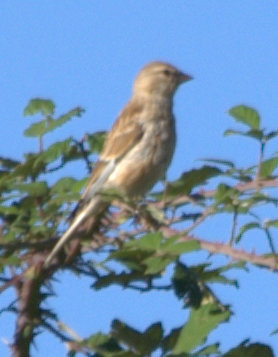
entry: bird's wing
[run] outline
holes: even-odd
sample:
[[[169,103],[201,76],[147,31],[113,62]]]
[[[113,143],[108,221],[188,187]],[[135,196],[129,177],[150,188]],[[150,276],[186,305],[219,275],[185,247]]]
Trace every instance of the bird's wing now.
[[[94,197],[97,192],[99,192],[103,185],[111,174],[119,161],[139,142],[142,137],[144,132],[142,127],[138,118],[144,107],[133,105],[131,103],[126,106],[118,118],[108,135],[105,145],[98,161],[93,171],[85,189],[82,195],[73,220],[71,224],[59,240],[45,261],[44,266],[48,267],[50,263],[65,244],[71,237],[81,223],[83,223],[90,214],[98,214],[101,206],[102,206],[101,197]]]
[[[102,152],[98,162],[93,170],[90,178],[81,197],[81,203],[89,201],[102,187],[103,185],[114,170],[118,162],[139,142],[142,137],[144,132],[142,126],[138,120],[138,116],[142,113],[143,107],[132,103],[126,106],[118,118],[108,135]]]

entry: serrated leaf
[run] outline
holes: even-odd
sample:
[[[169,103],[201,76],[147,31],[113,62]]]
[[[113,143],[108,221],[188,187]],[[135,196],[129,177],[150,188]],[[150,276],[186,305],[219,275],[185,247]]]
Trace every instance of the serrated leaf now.
[[[259,129],[260,123],[260,117],[258,112],[254,109],[245,105],[240,105],[234,107],[229,110],[229,114],[235,119],[240,122],[248,126],[252,129]]]
[[[87,178],[79,180],[74,179],[70,177],[66,177],[59,180],[53,185],[51,189],[51,193],[60,193],[69,192],[78,193],[83,188],[87,181]]]
[[[46,131],[47,133],[48,125],[49,125],[55,120],[53,119],[49,117],[49,118],[41,120],[41,121],[31,124],[24,132],[24,136],[29,137],[37,137],[42,136]]]
[[[196,240],[188,240],[190,241],[171,243],[173,244],[167,244],[163,243],[160,249],[161,249],[162,252],[171,254],[179,256],[180,255],[184,253],[200,250],[200,243]],[[167,242],[168,238],[166,241]]]
[[[60,157],[67,154],[68,152],[71,148],[72,138],[65,139],[67,140],[57,142],[53,144],[40,154],[37,159],[38,161],[42,161],[45,163],[49,163],[56,160]]]
[[[260,178],[263,178],[270,177],[274,170],[277,168],[278,164],[278,157],[275,157],[264,161],[261,163],[260,172]]]
[[[149,279],[149,277],[145,277],[142,272],[135,272],[133,271],[129,273],[121,273],[119,274],[111,273],[96,279],[95,283],[91,286],[97,290],[108,287],[109,286],[115,284],[115,285],[119,285],[123,287],[127,287],[129,283],[139,281],[141,282]]]
[[[138,239],[134,240],[131,241],[126,243],[125,246],[129,248],[137,248],[142,250],[151,251],[157,251],[159,248],[161,244],[163,237],[161,233],[151,233],[143,236]]]
[[[257,130],[253,129],[245,132],[237,130],[227,129],[224,133],[223,135],[226,136],[235,135],[239,135],[241,136],[254,138],[260,141],[262,141],[264,134],[262,130]]]
[[[147,268],[145,272],[145,274],[155,275],[156,274],[161,274],[169,264],[173,262],[176,258],[172,257],[162,256],[153,256],[145,259],[144,259],[143,263],[145,264]]]
[[[122,249],[111,253],[109,257],[110,260],[115,260],[119,262],[129,269],[134,270],[141,271],[141,272],[145,270],[145,267],[143,267],[142,262],[145,259],[150,256],[150,252],[144,251],[138,249],[132,250],[125,247],[125,244]]]
[[[215,193],[214,197],[217,204],[222,203],[230,203],[240,195],[240,192],[237,190],[225,184],[219,184]]]
[[[138,331],[126,324],[119,320],[115,319],[112,323],[112,330],[111,334],[115,339],[120,341],[129,347],[130,350],[137,352],[145,356],[150,355],[152,351],[158,348],[162,337],[163,332],[161,324],[159,323],[151,325],[144,333]]]
[[[186,300],[187,306],[192,306],[196,308],[200,306],[203,295],[199,283],[198,279],[198,275],[195,271],[191,269],[186,267],[183,263],[177,263],[173,274],[172,279],[173,288],[175,293],[178,298]]]
[[[26,107],[25,106],[24,113],[23,111],[24,116],[33,115],[37,113],[40,113],[44,115],[52,115],[54,112],[55,108],[55,104],[51,100],[39,98],[35,98],[35,99],[30,100]]]
[[[244,137],[245,133],[245,132],[237,130],[229,129],[228,129],[224,131],[223,136],[238,135],[243,135]]]
[[[44,173],[45,171],[45,164],[41,161],[40,164],[35,164],[39,155],[40,154],[26,154],[25,157],[25,161],[20,164],[20,165],[16,166],[14,170],[11,174],[12,177],[21,178],[28,178],[26,177],[36,178],[40,173]]]
[[[245,133],[246,138],[247,137],[249,137],[254,138],[260,141],[263,139],[264,135],[263,130],[250,130]]]
[[[273,352],[271,348],[267,345],[258,343],[253,343],[255,344],[245,345],[242,344],[237,347],[232,349],[228,352],[223,355],[223,357],[275,357]]]
[[[239,242],[244,234],[245,233],[250,230],[253,229],[257,229],[255,228],[259,229],[261,228],[259,224],[256,222],[250,222],[246,224],[242,226],[241,225],[238,235],[236,237],[236,242]]]
[[[214,303],[209,303],[202,305],[197,309],[192,309],[188,321],[182,329],[180,333],[175,346],[173,350],[174,354],[188,353],[193,350],[199,345],[203,343],[206,339],[207,335],[221,323],[229,319],[230,313],[229,311],[224,311],[220,310],[218,305]]]
[[[235,166],[233,162],[232,161],[216,159],[207,158],[204,158],[200,160],[206,162],[210,163],[222,165],[227,166],[231,168],[234,168]]]
[[[274,131],[272,131],[265,135],[265,137],[266,141],[270,140],[276,137],[277,135],[278,137],[278,130]]]
[[[100,153],[103,147],[107,134],[106,132],[102,131],[103,132],[99,132],[92,134],[88,134],[86,135],[89,146],[91,153]]]
[[[23,132],[26,137],[39,137],[46,134],[47,133],[52,131],[61,126],[70,120],[74,117],[79,117],[83,111],[81,108],[78,107],[72,110],[71,110],[67,113],[55,119],[49,116],[41,121],[37,122],[33,124]]]
[[[112,329],[111,333],[113,337],[126,345],[133,350],[142,353],[142,350],[144,350],[144,345],[143,338],[142,334],[138,331],[119,320],[115,319],[112,323]]]
[[[161,323],[159,322],[153,324],[146,329],[144,333],[146,343],[148,344],[149,348],[150,351],[154,350],[157,348],[158,348],[163,336],[163,328]]]
[[[97,333],[84,340],[79,342],[81,346],[88,347],[93,350],[101,354],[114,356],[114,353],[121,352],[121,349],[116,340],[110,336],[101,333]]]
[[[17,166],[21,162],[14,160],[2,157],[0,157],[0,166],[5,169],[9,169],[8,170],[12,169]]]
[[[181,328],[174,328],[176,329],[172,329],[169,334],[165,337],[164,338],[161,345],[162,345],[163,351],[166,352],[173,349],[176,344],[176,342],[180,334]]]
[[[192,189],[197,186],[206,184],[206,181],[210,178],[220,175],[223,172],[219,168],[206,165],[198,169],[193,169],[182,174],[181,178],[175,181],[168,184],[166,193],[169,195],[185,194],[189,194]]]
[[[30,196],[43,196],[48,193],[48,188],[47,183],[43,181],[44,182],[36,182],[30,183],[16,184],[14,185],[14,189],[26,193]]]
[[[212,354],[216,355],[215,354],[220,356],[219,345],[220,344],[214,344],[207,346],[203,348],[202,348],[196,352],[192,354],[191,353],[191,357],[195,357],[204,356],[206,357]]]
[[[8,215],[12,214],[16,214],[16,216],[19,212],[19,208],[17,206],[11,205],[13,206],[0,206],[0,214]]]

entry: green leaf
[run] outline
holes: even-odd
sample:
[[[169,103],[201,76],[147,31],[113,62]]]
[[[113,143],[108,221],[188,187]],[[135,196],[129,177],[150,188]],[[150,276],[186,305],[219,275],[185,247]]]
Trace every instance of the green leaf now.
[[[0,214],[8,215],[12,215],[11,214],[15,215],[19,214],[19,208],[17,206],[13,205],[11,206],[0,206]]]
[[[273,219],[275,220],[266,220],[264,223],[264,227],[276,227],[277,229],[278,225],[278,219]]]
[[[271,332],[271,335],[278,334],[278,328],[274,330]]]
[[[153,256],[145,259],[143,262],[146,266],[147,268],[145,272],[145,274],[151,274],[149,275],[159,274],[163,273],[166,267],[176,259],[175,257],[159,256]]]
[[[198,169],[194,169],[189,171],[182,174],[181,178],[176,181],[172,182],[168,184],[166,193],[169,195],[185,194],[189,194],[193,188],[200,185],[204,185],[208,179],[219,175],[223,172],[219,168],[211,166],[206,166],[206,165]]]
[[[191,240],[183,242],[171,242],[170,239],[172,238],[167,238],[166,242],[161,245],[161,251],[165,253],[168,253],[172,255],[176,255],[178,256],[184,253],[200,250],[200,243],[196,240]]]
[[[207,346],[203,348],[202,348],[196,352],[191,355],[191,357],[195,357],[204,356],[206,357],[210,355],[210,354],[219,355],[220,357],[219,344],[214,344]]]
[[[260,141],[262,141],[262,140],[264,136],[263,130],[259,130],[255,129],[257,130],[251,130],[247,131],[244,135],[247,137],[255,138],[256,139]]]
[[[145,271],[145,266],[143,266],[142,261],[151,255],[148,251],[143,251],[139,249],[134,249],[132,250],[128,248],[124,245],[121,249],[111,253],[109,257],[110,260],[115,260],[119,262],[129,269],[134,270],[141,271],[139,272]]]
[[[173,288],[176,295],[179,299],[185,299],[187,306],[199,307],[201,303],[203,296],[199,283],[198,278],[198,274],[193,270],[187,267],[181,263],[177,263],[174,272],[172,279]]]
[[[50,132],[66,123],[67,122],[74,117],[79,117],[82,113],[83,111],[84,110],[78,107],[76,108],[71,110],[67,113],[55,119],[49,116],[42,120],[33,124],[23,132],[26,137],[38,137]]]
[[[199,266],[193,267],[190,268],[194,271],[195,270],[198,275],[199,279],[203,282],[207,282],[210,283],[214,282],[231,285],[238,287],[238,284],[236,280],[227,278],[224,275],[220,274],[231,269],[236,268],[241,268],[245,267],[243,262],[238,262],[233,264],[228,264],[225,266],[221,266],[220,268],[208,270],[203,270],[199,273],[198,270]]]
[[[278,157],[273,157],[275,158],[268,159],[262,162],[260,169],[260,178],[263,178],[270,177],[275,169],[277,168],[278,164]]]
[[[275,357],[273,352],[271,348],[267,345],[258,343],[253,343],[255,344],[246,345],[242,344],[237,347],[232,349],[228,352],[223,355],[223,357]]]
[[[261,228],[259,224],[256,222],[250,222],[246,224],[242,226],[241,225],[238,235],[236,237],[236,242],[239,242],[244,234],[245,233],[250,230],[253,229],[259,229]]]
[[[76,193],[81,192],[79,191],[83,188],[87,181],[87,178],[81,180],[77,180],[69,177],[66,177],[59,180],[52,186],[51,191],[52,194],[59,193],[71,192]]]
[[[33,115],[37,113],[40,113],[44,115],[52,115],[54,112],[55,108],[55,104],[50,100],[38,98],[36,98],[31,100],[30,100],[26,107],[25,106],[24,113],[23,111],[24,116]]]
[[[143,236],[138,239],[128,242],[124,245],[128,248],[137,248],[142,250],[151,251],[156,251],[160,248],[161,242],[163,238],[161,233],[151,233]]]
[[[93,350],[101,354],[114,356],[114,353],[121,352],[121,349],[116,340],[108,335],[103,334],[101,333],[97,333],[82,341],[78,342],[81,346],[88,347]]]
[[[258,112],[254,109],[245,105],[240,105],[234,107],[229,110],[229,114],[235,119],[240,122],[248,126],[252,129],[259,129],[260,123],[260,117]]]
[[[197,309],[192,309],[188,321],[182,329],[180,333],[175,346],[173,350],[174,354],[188,353],[193,350],[199,345],[205,342],[207,336],[211,330],[215,329],[218,325],[224,321],[228,320],[230,316],[230,312],[220,310],[218,305],[214,303],[207,303],[202,305]]]
[[[200,160],[202,160],[202,161],[210,163],[222,165],[227,166],[230,168],[234,168],[235,166],[233,162],[232,161],[216,159],[205,158]]]
[[[237,190],[225,184],[219,184],[216,191],[214,196],[216,204],[224,203],[227,204],[231,204],[233,200],[236,200],[240,194],[241,193]]]
[[[14,186],[14,189],[26,193],[30,196],[35,196],[35,197],[39,196],[43,196],[48,193],[48,187],[46,182],[34,182],[32,183],[15,184]]]
[[[54,143],[39,155],[37,160],[39,161],[43,161],[44,163],[48,163],[52,162],[56,160],[60,157],[68,154],[72,147],[71,146],[72,140],[73,139],[70,138],[66,139],[66,140]]]
[[[161,341],[163,337],[163,333],[164,333],[162,325],[160,322],[153,324],[145,330],[144,334],[145,338],[145,342],[147,343],[149,351],[156,350],[154,349],[158,348]]]
[[[143,334],[133,328],[124,323],[119,320],[115,319],[112,323],[112,336],[117,340],[118,340],[129,347],[131,351],[135,351],[145,356],[150,355],[152,351],[156,350],[159,346],[163,333],[162,327],[160,323],[152,324]]]
[[[23,162],[19,165],[15,167],[14,171],[11,174],[11,176],[16,178],[25,179],[31,177],[32,179],[36,178],[39,174],[44,173],[45,173],[45,165],[42,161],[38,163],[38,160],[39,154],[26,154],[25,157],[25,162]]]
[[[272,131],[265,135],[265,140],[267,141],[272,139],[276,137],[277,135],[278,137],[278,130],[274,131]]]
[[[225,130],[223,134],[224,136],[237,135],[243,135],[244,137],[245,133],[245,132],[237,130],[230,129],[226,129],[228,130]]]
[[[21,162],[14,160],[2,157],[0,157],[0,166],[5,169],[9,169],[8,170],[12,169],[17,166]]]
[[[255,130],[253,129],[246,132],[241,131],[237,130],[227,129],[224,133],[223,135],[226,136],[234,135],[238,135],[248,137],[254,138],[260,141],[261,142],[264,136],[263,130]]]
[[[112,273],[106,275],[98,278],[97,279],[92,286],[94,289],[99,290],[108,287],[113,284],[121,286],[125,288],[127,287],[129,283],[133,283],[138,281],[142,282],[150,280],[149,279],[149,277],[144,275],[142,272],[135,271],[133,271],[129,273],[122,273],[118,274]]]
[[[103,147],[107,134],[106,132],[102,131],[103,132],[98,132],[90,135],[88,134],[86,135],[90,150],[91,153],[100,153]]]
[[[161,344],[164,352],[165,352],[172,350],[176,344],[178,338],[180,334],[181,328],[174,328],[176,329],[172,329],[169,334],[165,337],[164,338]],[[163,354],[166,355],[165,353]]]

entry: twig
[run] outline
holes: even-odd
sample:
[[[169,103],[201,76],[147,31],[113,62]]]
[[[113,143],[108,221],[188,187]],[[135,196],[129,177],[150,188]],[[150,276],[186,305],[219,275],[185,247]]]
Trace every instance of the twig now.
[[[84,147],[84,143],[85,137],[84,137],[79,141],[78,141],[74,139],[73,140],[75,143],[79,148],[87,167],[88,174],[90,174],[92,169],[92,164],[88,158],[88,156],[87,152]]]
[[[237,223],[237,219],[238,215],[237,206],[234,207],[234,212],[232,222],[232,224],[230,238],[228,244],[230,246],[232,246],[234,241],[236,228]]]
[[[270,232],[268,228],[263,229],[265,230],[267,238],[272,254],[276,255],[275,246],[274,248],[273,240],[271,236]]]

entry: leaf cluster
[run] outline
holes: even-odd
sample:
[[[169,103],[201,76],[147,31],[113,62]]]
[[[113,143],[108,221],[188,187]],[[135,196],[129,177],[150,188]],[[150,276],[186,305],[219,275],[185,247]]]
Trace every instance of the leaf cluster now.
[[[277,199],[272,190],[278,185],[277,176],[278,157],[277,153],[265,158],[265,148],[268,142],[277,138],[278,131],[267,131],[261,127],[261,117],[255,109],[242,105],[233,108],[228,112],[236,121],[248,128],[244,130],[227,129],[224,135],[239,135],[255,141],[258,145],[258,159],[247,168],[237,167],[233,161],[214,158],[205,159],[199,166],[181,174],[180,178],[168,183],[164,191],[154,193],[144,202],[131,202],[124,197],[113,195],[111,206],[95,230],[78,242],[80,249],[73,254],[66,248],[56,264],[46,271],[41,264],[67,225],[73,203],[77,201],[87,178],[77,179],[66,175],[66,166],[80,163],[89,171],[95,166],[90,157],[101,150],[106,133],[85,134],[82,139],[67,137],[46,147],[44,137],[61,128],[74,118],[80,119],[84,110],[77,107],[61,115],[56,116],[54,103],[50,100],[37,98],[30,101],[24,111],[24,116],[33,116],[38,119],[25,130],[24,135],[29,138],[36,138],[38,147],[34,152],[26,153],[21,161],[10,158],[0,158],[0,244],[1,292],[13,288],[18,299],[1,308],[1,313],[12,312],[16,315],[17,325],[12,348],[15,355],[21,356],[28,355],[38,333],[50,333],[66,344],[69,356],[81,355],[118,357],[162,355],[167,356],[222,356],[226,357],[255,356],[271,357],[273,353],[270,347],[256,342],[244,341],[228,351],[223,351],[220,341],[209,343],[210,332],[232,319],[232,308],[224,304],[214,291],[215,284],[239,288],[237,281],[227,277],[227,272],[232,276],[234,269],[245,269],[248,263],[277,269],[277,257],[272,236],[278,227],[278,217],[261,214],[260,207],[277,207]],[[174,295],[182,310],[187,312],[183,326],[164,327],[161,321],[154,322],[141,331],[114,316],[109,333],[93,331],[91,335],[81,338],[69,327],[61,323],[59,313],[49,308],[49,298],[54,296],[53,280],[56,273],[62,268],[90,279],[92,292],[115,285],[146,294],[157,291]],[[204,225],[209,218],[222,220],[223,215],[230,218],[229,234],[216,242],[212,232],[210,241],[195,235],[196,229]],[[261,256],[238,249],[238,245],[251,237],[254,232],[263,234],[269,248]],[[211,256],[206,259],[198,258],[194,265],[188,263],[188,257],[199,254],[203,249],[211,254],[220,253],[236,260],[232,263],[228,262],[216,265]],[[84,254],[93,250],[94,254]]]

